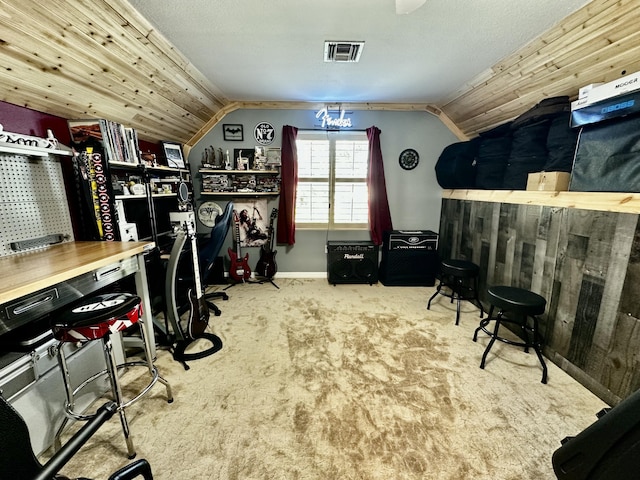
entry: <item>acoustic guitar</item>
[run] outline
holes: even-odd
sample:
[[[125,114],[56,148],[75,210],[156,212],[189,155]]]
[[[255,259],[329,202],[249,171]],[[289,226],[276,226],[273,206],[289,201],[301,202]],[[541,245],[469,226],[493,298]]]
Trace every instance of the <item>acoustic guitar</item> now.
[[[242,256],[240,242],[240,221],[237,213],[234,209],[234,234],[235,252],[232,248],[228,248],[228,251],[230,259],[230,268],[229,275],[237,282],[243,282],[251,277],[251,270],[248,264],[249,255],[248,253]]]
[[[191,245],[194,275],[193,278],[194,283],[193,288],[188,289],[189,311],[189,316],[187,322],[187,336],[193,339],[197,338],[204,333],[208,325],[210,313],[207,305],[205,301],[200,278],[198,253],[196,236],[194,226],[191,221],[187,221],[187,234],[191,241]]]
[[[274,277],[277,272],[277,266],[275,258],[277,251],[273,250],[274,232],[274,221],[278,213],[278,209],[273,208],[271,214],[269,228],[269,238],[266,244],[261,246],[260,253],[260,257],[256,266],[256,274],[270,279]]]

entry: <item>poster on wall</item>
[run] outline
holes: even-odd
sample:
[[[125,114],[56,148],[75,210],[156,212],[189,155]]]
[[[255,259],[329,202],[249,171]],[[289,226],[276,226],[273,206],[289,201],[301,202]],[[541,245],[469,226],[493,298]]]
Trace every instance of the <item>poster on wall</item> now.
[[[268,238],[268,229],[269,215],[265,214],[267,207],[266,199],[250,200],[244,199],[234,199],[234,211],[237,215],[239,220],[239,237],[241,247],[256,247],[264,245]]]

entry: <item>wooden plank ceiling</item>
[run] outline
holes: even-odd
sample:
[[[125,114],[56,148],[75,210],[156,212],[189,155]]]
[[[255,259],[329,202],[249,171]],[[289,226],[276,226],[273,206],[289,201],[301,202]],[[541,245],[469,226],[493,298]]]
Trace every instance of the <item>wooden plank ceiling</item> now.
[[[470,136],[512,119],[533,106],[544,98],[565,95],[575,99],[580,87],[598,82],[607,82],[640,70],[640,0],[594,0],[521,49],[469,82],[447,102],[442,105],[441,109],[461,131]]]
[[[151,141],[169,139],[191,146],[229,112],[239,108],[314,108],[316,105],[274,102],[231,102],[162,36],[124,0],[49,0],[45,2],[31,2],[23,0],[2,0],[0,11],[0,76],[1,100],[67,118],[106,118],[136,128],[141,138]],[[461,138],[466,138],[516,117],[546,97],[564,95],[574,98],[579,87],[596,82],[609,81],[640,69],[640,0],[594,0],[562,23],[469,82],[442,105],[350,104],[351,109],[422,110],[437,115]]]

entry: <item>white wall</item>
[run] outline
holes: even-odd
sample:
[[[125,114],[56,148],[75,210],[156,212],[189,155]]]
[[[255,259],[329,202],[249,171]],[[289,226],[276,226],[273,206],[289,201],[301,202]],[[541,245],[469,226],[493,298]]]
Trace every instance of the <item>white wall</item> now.
[[[437,183],[434,170],[435,164],[444,147],[458,140],[434,115],[424,112],[355,111],[346,113],[352,119],[353,129],[363,130],[374,125],[381,130],[380,138],[385,168],[387,191],[394,229],[424,229],[438,231],[440,219],[441,189]],[[253,129],[259,122],[267,122],[274,126],[277,136],[270,146],[281,147],[282,125],[290,125],[303,129],[320,128],[320,122],[315,116],[315,110],[238,110],[228,115],[197,144],[190,150],[189,161],[194,178],[194,186],[197,204],[210,199],[223,206],[229,199],[221,197],[200,197],[201,182],[197,172],[204,149],[211,145],[224,151],[239,148],[253,148],[257,143],[253,137]],[[296,244],[292,247],[277,246],[278,272],[326,272],[325,240],[370,240],[368,232],[302,230],[298,228],[296,232]],[[414,170],[406,171],[399,166],[398,159],[400,152],[407,148],[414,148],[420,155],[420,163]],[[239,142],[223,141],[222,124],[243,124],[245,141]],[[259,249],[249,249],[249,264],[253,268],[259,257]],[[268,211],[278,206],[276,197],[268,203]],[[232,234],[227,239],[228,246],[232,246]],[[199,232],[206,232],[205,227],[199,226]],[[226,255],[226,245],[221,253]]]

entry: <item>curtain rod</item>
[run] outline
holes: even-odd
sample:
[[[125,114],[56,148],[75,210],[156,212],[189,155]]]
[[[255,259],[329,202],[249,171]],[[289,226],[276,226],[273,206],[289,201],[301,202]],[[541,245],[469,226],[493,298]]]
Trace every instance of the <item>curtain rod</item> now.
[[[342,129],[332,129],[312,128],[301,128],[298,130],[303,131],[311,131],[332,132],[365,132],[368,130],[366,129],[348,129],[350,130]]]

